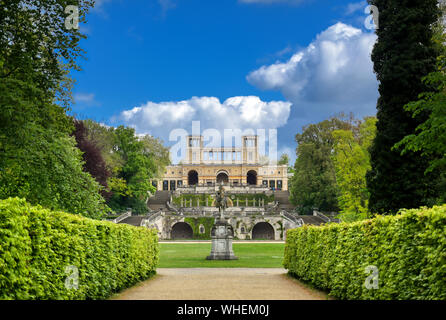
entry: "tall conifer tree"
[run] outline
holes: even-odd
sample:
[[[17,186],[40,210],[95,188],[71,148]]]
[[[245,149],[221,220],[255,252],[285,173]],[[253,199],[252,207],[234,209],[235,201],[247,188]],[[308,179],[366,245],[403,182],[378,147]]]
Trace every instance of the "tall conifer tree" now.
[[[428,159],[424,158],[418,153],[408,153],[402,156],[398,150],[392,150],[393,146],[406,136],[413,133],[416,127],[426,119],[426,114],[413,118],[411,113],[405,111],[404,106],[409,102],[417,99],[419,94],[427,90],[421,79],[434,70],[436,61],[437,51],[432,39],[433,34],[432,27],[439,17],[439,11],[436,0],[369,0],[370,4],[376,6],[379,10],[379,27],[377,31],[378,39],[373,50],[372,57],[374,68],[379,83],[379,91],[380,95],[377,106],[377,135],[371,148],[371,163],[372,167],[367,176],[367,183],[370,193],[369,208],[372,213],[395,213],[401,208],[411,208],[429,204],[430,199],[436,196],[432,182],[432,177],[425,175],[425,171],[428,166]]]

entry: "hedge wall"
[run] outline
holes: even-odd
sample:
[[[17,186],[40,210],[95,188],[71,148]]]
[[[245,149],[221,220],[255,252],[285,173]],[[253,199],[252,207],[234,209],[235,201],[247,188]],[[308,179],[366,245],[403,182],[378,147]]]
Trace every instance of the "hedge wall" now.
[[[253,206],[255,201],[256,206],[259,206],[260,200],[264,200],[265,205],[269,203],[274,201],[274,195],[268,196],[264,194],[226,194],[232,201],[234,206],[236,206],[236,200],[239,199],[239,206],[245,206],[246,200],[248,198],[248,206]],[[197,207],[197,199],[199,200],[200,206],[206,206],[206,197],[208,200],[208,205],[211,206],[214,199],[211,194],[184,194],[180,196],[173,197],[173,203],[178,206],[182,205],[181,204],[181,199],[183,199],[183,205],[189,207],[190,200],[192,199],[192,207]]]
[[[285,249],[284,264],[289,273],[323,290],[329,291],[330,295],[342,299],[446,299],[446,204],[429,209],[403,210],[398,216],[379,216],[373,219],[349,224],[345,223],[320,226],[306,226],[288,231]],[[376,266],[378,271],[378,289],[366,289],[365,282],[372,273],[366,273],[366,266]]]
[[[90,219],[62,212],[55,212],[39,207],[33,207],[21,199],[11,198],[6,200],[0,200],[0,299],[102,299],[151,276],[156,272],[159,251],[156,231],[152,230]],[[76,289],[70,280],[74,274],[74,269],[65,269],[70,266],[75,266],[78,270],[78,288]],[[67,289],[65,282],[69,284]]]
[[[173,203],[178,206],[181,206],[181,199],[183,199],[183,204],[185,207],[189,207],[191,199],[192,201],[192,207],[196,207],[197,205],[197,199],[199,202],[200,206],[205,206],[206,204],[206,199],[208,199],[208,204],[210,207],[214,199],[210,196],[212,195],[204,194],[184,194],[182,195],[177,197],[173,197]]]

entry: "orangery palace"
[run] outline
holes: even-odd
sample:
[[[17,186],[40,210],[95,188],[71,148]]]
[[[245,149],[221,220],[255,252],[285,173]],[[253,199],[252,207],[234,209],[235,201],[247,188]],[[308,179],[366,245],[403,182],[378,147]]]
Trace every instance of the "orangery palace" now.
[[[225,217],[232,226],[234,240],[285,240],[286,230],[309,224],[321,224],[336,220],[331,217],[315,210],[312,215],[299,215],[289,198],[288,183],[290,176],[287,165],[262,164],[260,160],[258,136],[242,136],[238,147],[204,147],[203,136],[187,136],[186,154],[179,164],[168,166],[162,178],[152,181],[157,191],[147,201],[148,213],[145,215],[134,215],[129,211],[112,220],[116,223],[125,223],[148,228],[155,228],[161,240],[197,239],[202,240],[210,239],[210,232],[218,215],[218,209],[214,204],[215,194],[222,185],[229,200],[230,206],[225,209]]]

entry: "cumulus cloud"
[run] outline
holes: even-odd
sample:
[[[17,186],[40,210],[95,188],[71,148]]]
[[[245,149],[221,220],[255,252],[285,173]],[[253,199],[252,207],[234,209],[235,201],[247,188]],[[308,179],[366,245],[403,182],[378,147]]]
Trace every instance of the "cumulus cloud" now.
[[[287,100],[291,101],[298,114],[307,116],[312,113],[327,116],[340,111],[353,112],[357,115],[374,114],[378,93],[377,89],[378,85],[376,78],[373,72],[373,65],[370,57],[371,51],[376,40],[376,36],[371,33],[365,33],[361,30],[342,23],[337,23],[318,35],[314,41],[304,49],[296,53],[287,62],[277,62],[273,64],[264,66],[250,73],[246,78],[250,83],[263,90],[279,90]]]
[[[229,98],[222,103],[215,97],[193,97],[188,100],[168,102],[148,102],[142,105],[122,112],[116,119],[122,121],[126,124],[135,128],[138,133],[153,133],[164,138],[167,142],[170,131],[179,128],[191,131],[192,121],[200,121],[201,130],[212,129],[217,129],[223,133],[223,129],[264,129],[277,128],[284,125],[288,119],[290,111],[291,103],[284,101],[277,101],[263,102],[259,97],[253,96],[238,96]]]

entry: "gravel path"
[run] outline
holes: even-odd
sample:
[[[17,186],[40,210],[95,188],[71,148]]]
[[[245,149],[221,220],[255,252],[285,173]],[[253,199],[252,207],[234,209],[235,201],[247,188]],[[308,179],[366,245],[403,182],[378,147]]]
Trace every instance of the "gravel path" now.
[[[315,300],[328,299],[325,294],[308,288],[286,274],[286,270],[279,268],[190,268],[173,269],[159,268],[155,277],[139,284],[113,297],[113,299],[126,300]]]

